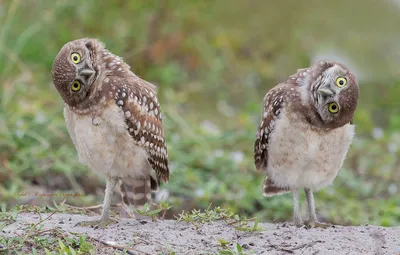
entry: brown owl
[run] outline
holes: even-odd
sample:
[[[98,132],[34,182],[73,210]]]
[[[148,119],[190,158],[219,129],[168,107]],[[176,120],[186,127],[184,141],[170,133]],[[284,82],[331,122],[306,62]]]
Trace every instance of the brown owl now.
[[[150,190],[156,190],[160,182],[167,182],[169,178],[168,156],[162,121],[162,115],[159,103],[157,99],[155,86],[135,75],[121,58],[109,52],[99,40],[86,38],[69,42],[63,46],[54,61],[52,71],[53,83],[65,103],[64,115],[68,131],[75,146],[80,160],[95,172],[106,178],[106,187],[102,214],[100,220],[80,223],[82,225],[88,225],[104,227],[114,222],[109,216],[110,202],[116,183],[120,180],[124,201],[128,202],[130,196],[133,201],[142,204],[151,197]],[[133,191],[126,190],[133,186]]]
[[[299,190],[304,188],[307,198],[309,215],[308,226],[327,226],[318,222],[315,210],[313,191],[318,190],[332,183],[342,165],[354,135],[355,129],[354,125],[350,123],[356,110],[359,94],[359,87],[355,77],[343,64],[331,61],[322,61],[306,69],[301,69],[284,82],[277,85],[268,92],[264,98],[264,104],[263,113],[256,136],[254,148],[254,157],[256,168],[267,172],[263,187],[263,194],[267,197],[288,192],[293,192],[294,208],[293,221],[298,226],[302,226],[303,222],[299,213]]]

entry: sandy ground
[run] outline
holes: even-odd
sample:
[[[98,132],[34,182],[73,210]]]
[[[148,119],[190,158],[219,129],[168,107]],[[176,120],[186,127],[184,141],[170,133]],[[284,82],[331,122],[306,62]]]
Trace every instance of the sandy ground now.
[[[94,242],[99,244],[98,254],[114,254],[116,250],[109,246],[126,246],[134,244],[128,254],[170,254],[174,252],[178,254],[216,254],[223,249],[219,244],[218,239],[223,239],[230,242],[228,248],[233,249],[238,242],[243,248],[243,254],[319,254],[324,255],[337,254],[385,254],[396,255],[400,254],[400,227],[387,228],[375,226],[366,226],[348,227],[336,226],[326,229],[312,229],[298,228],[284,224],[274,224],[262,223],[258,225],[264,229],[258,232],[248,232],[238,231],[223,222],[200,224],[198,229],[192,224],[170,220],[159,220],[155,222],[147,220],[124,219],[105,230],[74,226],[77,222],[95,218],[82,215],[55,214],[42,223],[42,229],[59,227],[68,232],[87,234]],[[9,237],[24,233],[27,228],[27,223],[39,223],[39,215],[32,213],[20,213],[16,222],[5,227],[0,234]],[[50,214],[42,214],[43,219]]]

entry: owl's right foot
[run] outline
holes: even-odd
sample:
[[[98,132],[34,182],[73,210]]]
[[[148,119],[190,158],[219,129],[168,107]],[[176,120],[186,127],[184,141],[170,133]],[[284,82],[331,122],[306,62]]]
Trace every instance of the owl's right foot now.
[[[90,221],[83,221],[76,224],[75,226],[89,226],[95,228],[99,228],[104,229],[108,227],[108,226],[112,224],[115,224],[119,221],[110,218],[107,218],[98,220]]]
[[[308,228],[325,228],[323,229],[329,228],[333,226],[332,224],[320,222],[315,220],[308,220],[307,222],[306,220],[305,226]]]

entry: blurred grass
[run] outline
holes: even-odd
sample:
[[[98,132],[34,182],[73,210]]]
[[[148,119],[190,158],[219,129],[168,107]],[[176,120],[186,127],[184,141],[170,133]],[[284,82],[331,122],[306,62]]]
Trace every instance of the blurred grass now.
[[[355,119],[357,134],[344,166],[333,185],[316,194],[317,211],[322,219],[341,224],[375,224],[391,226],[400,224],[400,197],[398,193],[400,178],[400,135],[399,36],[396,25],[400,23],[399,10],[388,1],[361,0],[347,1],[255,1],[140,1],[15,0],[0,2],[0,203],[10,206],[24,203],[46,205],[53,199],[61,201],[63,197],[39,198],[35,195],[16,197],[15,192],[75,192],[88,194],[83,197],[66,199],[68,203],[76,205],[91,205],[102,201],[104,183],[88,169],[78,163],[76,152],[67,133],[62,113],[62,102],[51,82],[51,67],[54,57],[66,42],[83,37],[99,37],[112,52],[123,57],[135,73],[159,87],[159,96],[166,119],[165,123],[171,166],[171,182],[163,188],[164,199],[173,205],[173,212],[177,215],[182,209],[207,208],[210,203],[250,216],[259,216],[261,220],[278,221],[290,219],[292,211],[292,197],[288,195],[265,199],[260,192],[264,174],[256,172],[253,163],[253,145],[256,129],[261,113],[262,98],[269,89],[299,68],[308,66],[318,59],[329,57],[343,62],[355,70],[360,82],[361,96]],[[302,210],[306,213],[306,204],[303,196]]]

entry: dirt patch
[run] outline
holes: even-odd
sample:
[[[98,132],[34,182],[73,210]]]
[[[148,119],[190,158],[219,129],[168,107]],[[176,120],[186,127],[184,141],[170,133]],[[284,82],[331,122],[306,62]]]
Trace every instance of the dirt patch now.
[[[258,223],[262,230],[257,232],[248,232],[236,230],[233,226],[220,222],[201,224],[196,228],[193,224],[168,220],[160,220],[156,221],[146,220],[124,219],[104,230],[85,227],[75,226],[77,222],[97,218],[82,215],[66,214],[54,214],[40,224],[43,230],[58,227],[67,232],[73,233],[86,234],[95,242],[102,246],[99,250],[103,254],[113,254],[115,247],[123,247],[130,246],[131,248],[128,254],[176,254],[216,254],[220,251],[230,249],[235,250],[238,243],[243,249],[241,254],[322,254],[326,255],[333,254],[388,254],[395,255],[400,254],[400,227],[387,228],[375,226],[350,226],[346,227],[338,226],[326,229],[312,229],[298,228],[284,224]],[[15,222],[8,225],[2,230],[1,235],[8,237],[21,236],[27,231],[27,224],[37,224],[40,220],[39,215],[34,213],[21,213],[17,217]],[[220,243],[221,239],[229,242],[224,249]],[[42,214],[42,219],[47,217],[51,214]]]

